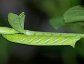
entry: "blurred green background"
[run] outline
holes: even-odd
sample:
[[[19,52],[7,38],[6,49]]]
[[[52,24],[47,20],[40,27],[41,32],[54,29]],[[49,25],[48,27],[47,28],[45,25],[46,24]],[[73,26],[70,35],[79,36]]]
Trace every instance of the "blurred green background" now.
[[[70,8],[77,5],[81,5],[82,7],[83,3],[83,0],[1,0],[0,3],[0,26],[4,26],[11,27],[8,23],[7,21],[8,21],[7,17],[9,12],[12,12],[18,14],[24,11],[26,15],[25,24],[25,29],[36,31],[53,32],[59,32],[64,33],[62,32],[69,33],[69,32],[76,33],[84,33],[84,28],[83,30],[84,25],[82,26],[77,24],[73,24],[72,22],[72,24],[61,26],[64,24],[60,21],[64,20],[62,18],[64,13]],[[84,39],[82,39],[76,43],[75,48],[73,48],[70,46],[30,46],[12,43],[8,41],[5,39],[0,35],[0,64],[83,64],[84,60]]]

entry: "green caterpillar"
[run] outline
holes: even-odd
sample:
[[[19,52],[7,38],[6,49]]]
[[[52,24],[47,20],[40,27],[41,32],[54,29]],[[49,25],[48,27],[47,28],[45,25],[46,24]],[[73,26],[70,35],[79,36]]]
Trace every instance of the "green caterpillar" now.
[[[25,44],[30,45],[48,45],[46,46],[53,45],[70,45],[74,47],[75,43],[73,43],[77,41],[82,37],[84,37],[84,33],[83,35],[81,34],[72,34],[68,33],[70,34],[66,33],[56,33],[42,32],[37,32],[33,31],[25,30],[25,34],[18,34],[18,32],[11,28],[4,27],[0,27],[0,32],[3,36],[5,38],[10,41],[17,43]]]
[[[79,38],[84,38],[84,34],[79,34],[65,33],[59,33],[45,32],[41,32],[26,30],[24,30],[24,19],[25,17],[24,12],[19,15],[19,16],[15,14],[11,13],[9,14],[8,19],[9,23],[13,28],[4,27],[0,27],[0,35],[1,33],[3,37],[12,42],[23,44],[32,45],[47,45],[45,46],[54,45],[70,45],[74,47],[74,46],[76,42],[77,41],[81,39]]]

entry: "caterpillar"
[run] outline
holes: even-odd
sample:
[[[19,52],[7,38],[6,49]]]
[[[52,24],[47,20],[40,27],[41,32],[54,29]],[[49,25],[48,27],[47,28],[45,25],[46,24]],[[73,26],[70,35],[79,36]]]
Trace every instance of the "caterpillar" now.
[[[38,45],[43,46],[41,45],[45,46],[43,45],[47,46],[52,45],[70,45],[74,47],[75,43],[73,43],[77,41],[82,37],[84,37],[84,34],[79,34],[65,33],[59,33],[45,32],[41,32],[33,31],[25,30],[25,34],[20,34],[15,30],[11,28],[5,27],[0,27],[0,35],[1,33],[3,37],[10,41],[17,43],[31,45]]]

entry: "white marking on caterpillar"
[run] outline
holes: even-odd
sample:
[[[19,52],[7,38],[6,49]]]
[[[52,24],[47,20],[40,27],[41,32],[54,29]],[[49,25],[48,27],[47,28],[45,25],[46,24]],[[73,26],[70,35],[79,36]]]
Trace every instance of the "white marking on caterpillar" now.
[[[52,42],[55,43],[59,40],[57,39]]]
[[[64,39],[65,40],[61,40],[61,43],[60,41],[58,45],[62,44],[67,40],[69,39]]]
[[[29,42],[31,42],[38,37],[35,37],[29,40]]]
[[[33,40],[34,39],[30,39],[29,42],[32,42]]]
[[[63,43],[67,40],[69,39],[64,39],[66,40],[63,40],[59,43]]]
[[[25,38],[20,41],[22,42],[26,39]]]
[[[52,44],[53,44],[57,42],[59,42],[57,41],[61,38],[58,38],[51,43]]]
[[[50,41],[50,39],[48,39],[44,42],[46,42]]]
[[[41,41],[43,39],[40,39],[35,42],[36,43],[37,43]]]

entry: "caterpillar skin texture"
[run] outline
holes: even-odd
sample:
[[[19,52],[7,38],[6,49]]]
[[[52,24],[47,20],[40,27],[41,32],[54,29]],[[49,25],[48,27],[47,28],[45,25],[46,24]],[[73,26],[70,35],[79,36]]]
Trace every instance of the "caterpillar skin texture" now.
[[[70,45],[74,47],[75,43],[73,43],[79,40],[81,40],[79,39],[84,37],[84,34],[79,34],[65,33],[58,33],[46,32],[42,32],[32,31],[26,30],[25,29],[24,34],[18,34],[18,32],[11,28],[4,27],[0,27],[0,35],[1,33],[3,37],[10,41],[17,43],[31,45],[47,45],[45,46],[54,45]]]
[[[43,36],[45,35],[42,36],[38,35],[36,36],[32,35],[30,36],[22,34],[14,34],[10,35],[3,35],[7,40],[18,43],[30,45],[67,45],[65,44],[74,46],[75,45],[74,41],[75,42],[81,38],[78,36],[73,37],[75,36],[69,36],[71,37],[65,36],[66,37],[62,36]]]

